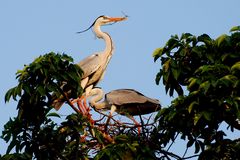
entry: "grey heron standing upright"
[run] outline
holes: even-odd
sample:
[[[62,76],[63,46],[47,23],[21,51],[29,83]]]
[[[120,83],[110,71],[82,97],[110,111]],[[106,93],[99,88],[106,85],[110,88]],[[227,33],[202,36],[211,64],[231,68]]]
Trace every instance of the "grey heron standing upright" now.
[[[134,120],[133,116],[138,115],[142,115],[150,113],[157,111],[161,109],[161,106],[158,100],[150,98],[135,90],[131,89],[120,89],[114,90],[106,94],[105,95],[105,99],[101,102],[100,102],[103,98],[104,94],[102,89],[98,88],[95,88],[90,91],[89,96],[93,97],[90,100],[90,105],[96,109],[97,110],[111,110],[110,115],[111,117],[114,111],[120,114],[125,115],[134,121],[135,125],[139,123]]]
[[[86,99],[89,93],[92,89],[103,77],[107,66],[112,56],[114,47],[113,44],[112,40],[109,34],[101,31],[101,26],[117,22],[122,21],[127,19],[127,17],[117,17],[99,16],[89,28],[81,32],[77,32],[80,33],[84,32],[92,28],[93,28],[93,30],[96,35],[96,37],[104,40],[106,45],[104,50],[100,52],[95,53],[89,56],[84,59],[78,64],[84,72],[81,81],[81,86],[84,90],[83,98],[86,103]],[[59,98],[55,100],[54,99],[52,106],[57,110],[59,110],[65,100],[64,96],[63,96]]]

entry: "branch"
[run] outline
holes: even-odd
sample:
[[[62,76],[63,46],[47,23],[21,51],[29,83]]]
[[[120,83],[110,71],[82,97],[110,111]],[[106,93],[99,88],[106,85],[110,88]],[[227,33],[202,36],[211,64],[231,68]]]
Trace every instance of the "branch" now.
[[[167,156],[170,156],[176,159],[180,160],[183,159],[179,156],[171,152],[166,151],[162,150],[161,149],[160,153],[164,154],[166,158],[170,160],[171,159]]]
[[[183,158],[181,159],[189,159],[200,156],[198,155],[195,155],[191,156]]]
[[[57,87],[61,94],[63,95],[67,102],[76,113],[81,114],[81,113],[73,104],[70,100],[67,95],[61,88],[61,86],[60,88],[57,84]]]
[[[188,147],[187,147],[182,157],[183,159],[187,153],[188,149]]]
[[[175,141],[179,134],[178,132],[177,134],[172,142],[168,148],[167,150],[168,152]]]

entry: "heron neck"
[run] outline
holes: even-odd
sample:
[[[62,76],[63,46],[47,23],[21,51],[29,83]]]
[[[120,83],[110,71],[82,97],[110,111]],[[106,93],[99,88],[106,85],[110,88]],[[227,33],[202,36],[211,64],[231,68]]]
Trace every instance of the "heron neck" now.
[[[91,90],[90,95],[92,98],[90,100],[90,105],[94,107],[98,110],[107,108],[108,107],[108,103],[106,101],[100,102],[103,98],[104,94],[102,90],[98,88],[95,88]]]
[[[105,43],[105,48],[103,52],[105,54],[111,56],[113,52],[114,47],[113,44],[112,40],[109,34],[105,32],[102,32],[100,26],[94,26],[94,31],[97,37],[103,39],[104,39]]]

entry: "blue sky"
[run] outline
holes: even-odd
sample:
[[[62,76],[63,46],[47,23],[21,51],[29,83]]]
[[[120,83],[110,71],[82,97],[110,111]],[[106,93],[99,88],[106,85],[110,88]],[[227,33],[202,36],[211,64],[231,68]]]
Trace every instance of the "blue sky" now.
[[[119,16],[123,16],[122,12],[128,15],[129,20],[108,26],[105,26],[101,29],[111,34],[115,47],[115,52],[103,80],[99,85],[107,92],[114,89],[121,88],[133,88],[140,91],[146,95],[160,100],[163,106],[169,105],[171,100],[166,94],[162,85],[157,86],[155,83],[155,75],[160,67],[160,63],[153,63],[152,53],[155,49],[164,45],[171,35],[187,32],[197,35],[206,33],[215,38],[221,34],[225,33],[229,34],[229,29],[233,26],[240,25],[240,12],[239,8],[240,4],[240,0],[201,0],[197,1],[191,0],[165,0],[139,1],[135,0],[129,1],[125,0],[119,1],[104,0],[100,1],[85,1],[83,2],[75,0],[70,1],[48,0],[35,1],[27,0],[17,1],[10,0],[6,1],[0,1],[0,38],[1,60],[0,67],[1,71],[0,96],[0,133],[3,129],[3,125],[12,117],[16,115],[16,102],[12,102],[5,104],[4,97],[6,91],[17,84],[15,74],[18,69],[22,69],[24,64],[30,64],[37,56],[50,52],[63,52],[73,57],[76,63],[85,57],[104,48],[104,44],[102,40],[96,39],[91,31],[80,34],[74,34],[86,28],[100,15]],[[5,152],[7,146],[4,141],[0,140],[0,155]],[[66,113],[69,109],[65,107],[60,112]],[[182,153],[181,147],[177,147],[177,151]]]

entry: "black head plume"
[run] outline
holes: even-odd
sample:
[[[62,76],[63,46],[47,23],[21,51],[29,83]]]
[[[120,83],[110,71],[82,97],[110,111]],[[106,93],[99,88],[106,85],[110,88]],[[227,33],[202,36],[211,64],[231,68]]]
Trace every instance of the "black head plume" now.
[[[103,17],[105,16],[103,15],[100,16],[90,25],[91,26],[86,29],[82,31],[77,32],[75,32],[79,34],[80,33],[86,32],[87,31],[93,27],[96,22],[98,18]]]

